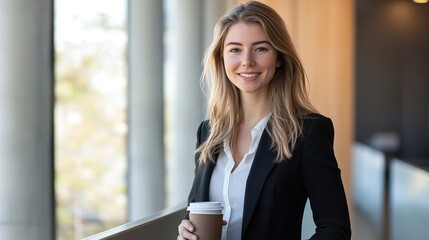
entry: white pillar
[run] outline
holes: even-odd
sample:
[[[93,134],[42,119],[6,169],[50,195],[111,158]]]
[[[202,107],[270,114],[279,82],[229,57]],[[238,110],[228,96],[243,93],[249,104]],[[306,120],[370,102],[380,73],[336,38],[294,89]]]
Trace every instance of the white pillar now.
[[[175,6],[172,10],[172,24],[174,39],[173,47],[172,62],[174,62],[175,68],[173,75],[174,79],[170,79],[172,92],[172,99],[169,104],[171,109],[171,115],[168,119],[169,133],[170,137],[169,148],[170,155],[168,160],[168,192],[169,196],[168,201],[169,206],[173,206],[186,201],[192,182],[194,174],[194,152],[196,140],[196,132],[198,125],[205,115],[204,106],[204,101],[201,94],[200,85],[201,66],[204,42],[203,35],[203,26],[204,26],[202,1],[198,0],[176,0]]]
[[[23,239],[45,240],[54,239],[53,162],[53,130],[52,111],[53,107],[52,40],[52,0],[2,0],[0,6],[0,48],[2,52],[0,56],[0,179],[0,239],[25,240]]]
[[[163,94],[163,16],[162,1],[156,0],[129,0],[129,101],[129,186],[129,220],[133,221],[164,208],[165,197],[164,170],[164,124],[163,113],[164,109]]]

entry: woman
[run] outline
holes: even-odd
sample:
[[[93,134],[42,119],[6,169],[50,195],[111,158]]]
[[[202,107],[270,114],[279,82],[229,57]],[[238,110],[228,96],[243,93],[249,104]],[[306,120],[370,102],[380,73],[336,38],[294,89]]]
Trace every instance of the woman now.
[[[210,81],[209,120],[202,123],[197,131],[197,141],[195,178],[189,197],[189,202],[210,201],[220,201],[224,207],[225,224],[222,231],[222,239],[234,240],[243,239],[292,240],[301,238],[301,227],[305,202],[309,199],[317,229],[311,239],[350,239],[351,235],[349,216],[346,200],[339,169],[333,151],[333,142],[334,132],[331,120],[319,114],[309,101],[306,91],[304,70],[281,17],[271,8],[261,3],[252,1],[244,4],[239,4],[228,14],[219,20],[215,28],[213,41],[206,54],[204,61],[204,78]],[[190,221],[185,218],[179,226],[179,239],[198,239],[193,233],[194,227]]]

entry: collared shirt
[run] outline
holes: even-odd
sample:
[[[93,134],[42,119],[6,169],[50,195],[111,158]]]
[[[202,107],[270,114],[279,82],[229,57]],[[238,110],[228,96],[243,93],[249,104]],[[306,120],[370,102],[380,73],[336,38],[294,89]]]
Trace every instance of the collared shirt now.
[[[224,150],[219,155],[211,178],[209,194],[210,200],[220,202],[224,208],[223,217],[228,223],[227,225],[223,226],[222,233],[222,240],[236,240],[241,239],[242,223],[243,212],[246,183],[255,155],[260,139],[269,119],[270,114],[268,114],[258,122],[256,126],[251,130],[252,140],[248,151],[238,165],[233,171],[234,161],[228,140],[224,140]]]

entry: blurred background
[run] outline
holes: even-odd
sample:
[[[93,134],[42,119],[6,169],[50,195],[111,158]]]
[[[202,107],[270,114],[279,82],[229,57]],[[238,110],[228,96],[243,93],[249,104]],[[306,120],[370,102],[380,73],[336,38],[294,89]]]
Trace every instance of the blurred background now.
[[[206,118],[206,97],[200,87],[201,62],[204,51],[210,42],[215,22],[225,11],[241,1],[227,0],[31,0],[0,0],[0,142],[0,239],[71,240],[80,239],[150,215],[164,209],[185,203],[193,179],[195,135],[199,123]],[[335,151],[340,166],[352,216],[353,240],[384,239],[426,239],[429,233],[429,91],[429,4],[423,0],[266,0],[261,1],[275,8],[283,17],[307,72],[311,100],[321,113],[332,118],[335,128]],[[303,233],[308,238],[315,229],[307,209]]]

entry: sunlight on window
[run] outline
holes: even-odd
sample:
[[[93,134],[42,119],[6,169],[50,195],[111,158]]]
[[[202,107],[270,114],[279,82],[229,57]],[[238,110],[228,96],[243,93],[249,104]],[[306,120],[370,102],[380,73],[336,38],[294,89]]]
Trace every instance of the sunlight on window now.
[[[127,129],[126,118],[127,98],[126,94],[127,80],[126,51],[127,38],[126,27],[126,0],[107,1],[93,0],[89,1],[79,0],[70,1],[64,0],[55,0],[55,9],[55,85],[55,176],[57,232],[57,239],[63,240],[80,239],[122,224],[126,222],[126,139]]]

